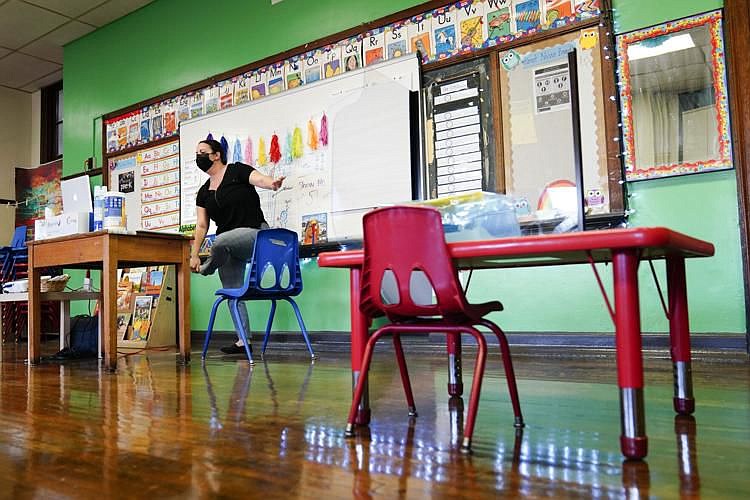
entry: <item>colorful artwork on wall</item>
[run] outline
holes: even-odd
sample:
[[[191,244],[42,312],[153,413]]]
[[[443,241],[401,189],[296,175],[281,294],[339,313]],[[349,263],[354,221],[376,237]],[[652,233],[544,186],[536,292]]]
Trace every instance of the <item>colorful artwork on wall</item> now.
[[[57,160],[31,169],[15,168],[15,191],[18,204],[16,212],[16,226],[26,225],[29,231],[33,231],[34,225],[34,220],[44,217],[44,208],[51,208],[56,214],[62,212],[61,180],[62,172],[62,160]]]

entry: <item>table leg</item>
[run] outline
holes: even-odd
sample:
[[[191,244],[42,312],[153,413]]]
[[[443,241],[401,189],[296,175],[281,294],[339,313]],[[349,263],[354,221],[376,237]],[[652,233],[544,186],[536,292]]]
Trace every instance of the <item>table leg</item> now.
[[[178,320],[180,353],[180,361],[184,364],[189,363],[190,359],[191,344],[190,331],[190,289],[189,246],[186,242],[183,246],[181,263],[175,266],[178,280],[177,284],[178,300]]]
[[[695,402],[693,394],[691,366],[691,352],[689,332],[689,326],[684,257],[674,256],[668,256],[666,260],[668,288],[670,341],[671,347],[670,352],[673,364],[674,376],[674,396],[673,401],[674,409],[678,414],[686,415],[693,414],[695,407]]]
[[[60,328],[59,349],[62,350],[66,348],[69,341],[67,341],[70,330],[70,301],[65,300],[60,302]]]
[[[367,343],[370,320],[360,311],[360,291],[361,269],[353,267],[350,271],[350,313],[352,334],[351,341],[352,392],[354,393],[359,378],[362,361]],[[366,384],[355,421],[359,425],[369,425],[371,413],[370,411],[368,387]]]
[[[452,396],[460,396],[463,394],[462,371],[462,344],[460,334],[451,333],[447,335],[447,348],[449,363],[448,395]]]
[[[40,270],[35,269],[33,259],[34,249],[32,245],[28,249],[28,326],[28,355],[30,364],[38,364],[40,360],[41,309],[40,284]]]
[[[109,371],[116,371],[117,365],[117,345],[116,332],[117,272],[118,259],[117,258],[117,240],[110,237],[107,241],[104,252],[102,271],[102,305],[101,309],[102,319],[102,337],[104,344],[104,362],[105,368]]]
[[[637,273],[639,261],[638,252],[633,249],[613,251],[614,296],[615,300],[615,325],[618,384],[620,391],[621,423],[621,434],[620,441],[622,454],[629,458],[640,459],[647,455],[647,442],[643,393],[643,374],[638,283]]]

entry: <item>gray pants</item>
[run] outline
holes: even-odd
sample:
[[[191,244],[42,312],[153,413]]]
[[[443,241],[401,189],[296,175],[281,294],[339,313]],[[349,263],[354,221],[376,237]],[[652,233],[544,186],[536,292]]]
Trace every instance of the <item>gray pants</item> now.
[[[257,234],[260,229],[268,229],[268,225],[264,222],[259,229],[249,228],[237,228],[217,235],[211,248],[210,256],[201,267],[200,272],[204,275],[211,275],[218,269],[221,284],[225,288],[240,288],[244,283],[244,279],[246,264],[251,259]],[[249,338],[250,334],[250,328],[247,310],[244,302],[238,307],[242,323]],[[235,328],[238,332],[240,327],[232,314],[232,318]]]

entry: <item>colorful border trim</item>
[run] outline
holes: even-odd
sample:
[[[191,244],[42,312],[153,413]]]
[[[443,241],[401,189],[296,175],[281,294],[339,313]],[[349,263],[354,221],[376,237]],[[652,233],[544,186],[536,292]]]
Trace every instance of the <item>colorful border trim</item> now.
[[[285,70],[286,62],[301,58],[305,52],[289,58],[230,77],[226,80],[105,120],[105,155],[111,156],[133,148],[146,146],[155,141],[179,135],[179,122],[264,97],[268,94],[287,90]],[[529,23],[529,28],[514,31],[504,36],[490,38],[487,30],[489,7],[497,3],[490,0],[455,0],[438,9],[429,10],[418,16],[413,16],[366,32],[371,33],[402,29],[409,39],[410,24],[429,21],[430,27],[427,32],[429,39],[428,55],[422,59],[424,63],[434,62],[487,48],[499,46],[546,31],[551,30],[596,17],[601,14],[601,0],[563,0],[563,4],[570,6],[570,16],[559,16],[556,11],[546,12],[545,0],[536,0],[535,23]],[[468,12],[473,5],[479,6],[482,17],[483,41],[481,46],[462,46],[454,38],[452,51],[438,55],[435,51],[432,18],[441,13],[451,16],[453,29],[459,29],[458,18],[460,11]],[[360,44],[365,32],[328,46],[307,50],[338,53],[337,66],[342,69],[332,75],[341,74],[346,57],[342,52],[351,41],[360,42],[357,49],[358,66],[362,66],[364,53]],[[520,3],[534,5],[534,0],[507,2],[511,26],[530,13],[516,13],[516,6]],[[268,75],[274,68],[277,73],[273,87]],[[410,39],[406,45],[408,54],[413,50]],[[263,87],[264,91],[254,95],[255,89]],[[319,79],[327,78],[324,71]],[[241,97],[232,99],[232,93]],[[256,74],[263,76],[254,80]],[[304,85],[304,77],[300,83]]]
[[[620,95],[624,148],[625,177],[627,181],[643,180],[734,168],[731,153],[731,138],[729,124],[729,112],[723,38],[722,33],[722,11],[715,11],[709,13],[666,23],[642,30],[631,32],[617,37],[618,65],[618,73],[620,80]],[[718,124],[719,158],[701,162],[664,165],[647,168],[640,168],[635,163],[635,151],[632,108],[632,90],[629,75],[630,70],[627,49],[628,45],[648,39],[673,33],[707,24],[710,28],[712,49],[712,73]]]

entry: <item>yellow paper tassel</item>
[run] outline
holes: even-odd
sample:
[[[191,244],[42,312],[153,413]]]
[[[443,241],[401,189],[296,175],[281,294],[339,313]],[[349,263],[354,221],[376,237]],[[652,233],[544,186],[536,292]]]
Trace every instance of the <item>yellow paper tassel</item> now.
[[[265,142],[262,136],[259,140],[259,144],[258,148],[259,148],[257,161],[259,166],[263,166],[267,165],[268,161],[267,153],[265,150]]]
[[[312,151],[317,150],[318,146],[318,135],[314,123],[310,119],[308,125],[308,145]]]
[[[304,153],[304,147],[301,129],[296,126],[293,134],[292,145],[292,154],[293,158],[297,159],[302,157]]]

